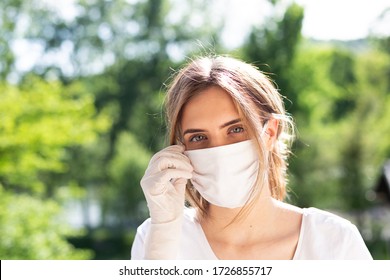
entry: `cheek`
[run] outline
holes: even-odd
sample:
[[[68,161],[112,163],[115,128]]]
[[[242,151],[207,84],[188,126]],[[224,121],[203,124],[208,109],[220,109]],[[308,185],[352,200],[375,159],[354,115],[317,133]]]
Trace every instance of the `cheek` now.
[[[245,132],[243,133],[238,134],[235,138],[239,141],[236,142],[240,141],[244,141],[249,139],[248,134]]]
[[[226,144],[232,144],[248,140],[251,139],[247,136],[249,135],[245,132],[241,133],[231,134],[228,136],[228,140]]]

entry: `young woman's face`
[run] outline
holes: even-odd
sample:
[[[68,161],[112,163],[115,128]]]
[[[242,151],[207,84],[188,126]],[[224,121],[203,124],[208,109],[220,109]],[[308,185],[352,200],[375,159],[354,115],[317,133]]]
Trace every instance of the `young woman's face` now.
[[[236,143],[249,139],[247,132],[232,99],[229,94],[219,87],[213,86],[201,92],[192,98],[184,107],[182,112],[181,127],[183,134],[184,144],[187,150],[201,149],[214,147]]]

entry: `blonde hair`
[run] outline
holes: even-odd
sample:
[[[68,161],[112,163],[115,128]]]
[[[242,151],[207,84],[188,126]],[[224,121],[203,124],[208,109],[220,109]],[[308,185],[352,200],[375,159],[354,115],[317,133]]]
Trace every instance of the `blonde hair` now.
[[[282,97],[267,76],[255,67],[240,60],[224,56],[213,56],[211,57],[203,57],[193,60],[176,74],[168,89],[165,101],[169,140],[170,144],[177,144],[182,142],[181,120],[182,108],[191,98],[209,87],[218,86],[227,92],[232,98],[237,108],[241,118],[251,137],[255,140],[260,161],[260,166],[256,184],[257,188],[253,188],[252,195],[258,195],[264,186],[269,186],[272,197],[279,200],[284,200],[286,196],[286,176],[287,160],[293,138],[293,123],[291,117],[286,113]],[[261,134],[267,121],[273,118],[278,120],[278,128],[276,138],[276,142],[272,147],[272,151],[266,150]],[[204,216],[209,204],[193,187],[189,186],[186,192],[187,201],[194,207],[200,210],[200,214]]]

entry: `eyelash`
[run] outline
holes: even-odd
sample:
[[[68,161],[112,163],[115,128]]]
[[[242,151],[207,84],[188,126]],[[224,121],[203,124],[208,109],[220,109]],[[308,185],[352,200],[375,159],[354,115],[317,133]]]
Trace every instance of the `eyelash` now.
[[[238,127],[234,127],[228,131],[230,132],[228,133],[240,133],[244,132],[244,128],[241,126],[236,126]],[[232,131],[236,129],[241,129],[239,130],[241,131],[237,132]]]
[[[196,135],[192,137],[190,137],[189,142],[198,142],[203,140],[205,139],[197,140],[193,140],[196,138],[201,137],[205,137],[203,138],[207,139],[207,137],[203,135]]]
[[[190,137],[189,142],[198,142],[206,139],[208,138],[204,135],[195,135],[192,137]],[[238,127],[234,127],[230,129],[228,133],[230,134],[231,133],[236,134],[244,132],[246,130],[241,126],[236,126]],[[200,138],[198,137],[203,137],[203,139],[194,140],[197,138]],[[237,132],[235,132],[233,131],[237,129],[241,130]]]

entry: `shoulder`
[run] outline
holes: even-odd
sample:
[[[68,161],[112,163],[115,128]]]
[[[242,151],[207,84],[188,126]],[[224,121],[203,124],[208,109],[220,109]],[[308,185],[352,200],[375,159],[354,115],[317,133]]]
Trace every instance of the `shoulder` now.
[[[303,218],[307,226],[312,226],[324,228],[328,228],[333,230],[337,229],[338,230],[350,229],[353,225],[350,221],[337,215],[330,212],[311,207],[312,208],[304,208],[302,212],[303,214]]]
[[[296,254],[296,257],[301,257],[305,259],[370,259],[371,256],[356,226],[346,219],[329,212],[315,208],[304,208],[303,213],[301,231]]]
[[[327,211],[322,210],[315,208],[303,208],[302,229],[306,237],[310,237],[315,238],[319,241],[322,239],[326,240],[329,244],[339,244],[350,238],[360,234],[357,229],[355,225],[348,220],[340,216]]]

